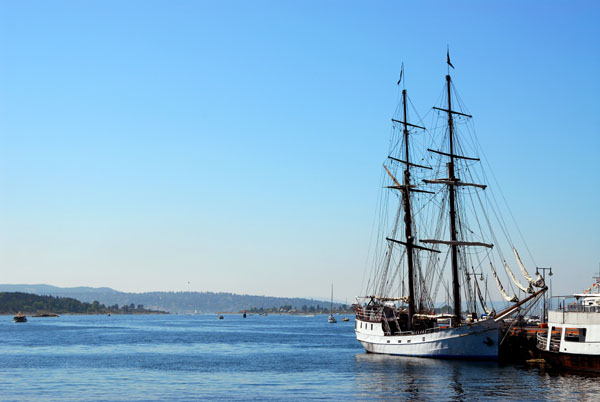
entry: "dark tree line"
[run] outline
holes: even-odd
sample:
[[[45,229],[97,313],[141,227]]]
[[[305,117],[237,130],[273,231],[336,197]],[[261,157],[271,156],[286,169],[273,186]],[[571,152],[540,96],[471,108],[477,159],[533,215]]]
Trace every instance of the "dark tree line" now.
[[[18,292],[0,292],[0,314],[16,314],[19,310],[25,314],[33,314],[54,313],[59,314],[72,313],[76,314],[139,313],[150,313],[155,311],[146,309],[141,305],[124,305],[120,307],[116,304],[108,307],[96,301],[90,303],[84,302],[68,297],[44,296]]]
[[[261,307],[260,308],[254,307],[247,309],[248,312],[253,313],[291,313],[314,314],[326,314],[330,312],[330,306],[321,306],[318,304],[315,306],[310,306],[304,305],[299,309],[289,304],[278,307],[265,308]],[[334,305],[332,312],[338,314],[352,314],[354,311],[354,307],[345,305]]]

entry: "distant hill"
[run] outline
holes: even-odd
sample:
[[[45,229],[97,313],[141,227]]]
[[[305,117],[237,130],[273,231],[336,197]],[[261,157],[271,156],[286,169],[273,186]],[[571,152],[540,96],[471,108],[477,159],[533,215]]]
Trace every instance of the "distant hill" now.
[[[0,292],[21,292],[72,298],[89,303],[96,301],[105,305],[110,306],[117,304],[121,306],[130,304],[141,305],[148,309],[182,313],[197,312],[201,313],[234,312],[256,308],[270,309],[285,306],[290,306],[300,311],[304,305],[306,308],[329,307],[329,302],[320,300],[297,298],[285,298],[264,296],[242,295],[230,293],[198,292],[160,292],[130,293],[122,292],[106,287],[101,288],[83,287],[63,288],[42,284],[36,285],[16,284],[0,284]],[[334,303],[334,308],[343,306],[338,303]]]

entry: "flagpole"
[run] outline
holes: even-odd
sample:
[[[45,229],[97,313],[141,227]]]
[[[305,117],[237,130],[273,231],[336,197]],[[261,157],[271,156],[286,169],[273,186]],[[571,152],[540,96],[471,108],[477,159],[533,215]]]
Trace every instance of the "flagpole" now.
[[[403,80],[404,70],[404,65],[402,62],[400,75],[399,77],[399,81],[398,79],[397,83],[398,87],[402,81],[403,84],[403,89],[405,89],[405,85]]]
[[[405,90],[405,86],[404,73],[404,64],[402,63],[401,69],[401,73],[403,80],[402,79],[403,90]]]
[[[449,70],[450,72],[449,68],[452,67],[454,70],[454,67],[451,62],[450,60],[449,51],[449,46],[447,46],[447,58],[448,70],[448,74],[446,75],[449,75]]]

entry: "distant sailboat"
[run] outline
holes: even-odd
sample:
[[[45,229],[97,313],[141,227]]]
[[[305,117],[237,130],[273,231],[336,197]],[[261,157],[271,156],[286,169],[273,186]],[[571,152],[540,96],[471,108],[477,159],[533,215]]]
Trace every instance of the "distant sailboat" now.
[[[332,283],[331,290],[331,301],[330,310],[330,314],[328,318],[328,323],[336,323],[337,321],[334,315],[333,314],[333,285]]]

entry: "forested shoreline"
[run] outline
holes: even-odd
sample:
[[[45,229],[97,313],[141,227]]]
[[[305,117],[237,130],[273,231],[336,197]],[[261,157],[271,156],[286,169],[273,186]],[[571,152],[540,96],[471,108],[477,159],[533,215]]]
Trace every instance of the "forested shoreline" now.
[[[43,296],[19,292],[0,292],[0,314],[15,314],[19,311],[29,315],[34,314],[106,314],[110,313],[117,314],[157,314],[165,312],[155,310],[145,309],[143,305],[137,305],[132,304],[120,306],[116,304],[110,306],[106,306],[96,301],[89,303],[80,301],[76,299],[68,297],[48,296]]]

